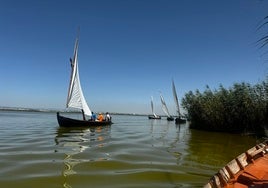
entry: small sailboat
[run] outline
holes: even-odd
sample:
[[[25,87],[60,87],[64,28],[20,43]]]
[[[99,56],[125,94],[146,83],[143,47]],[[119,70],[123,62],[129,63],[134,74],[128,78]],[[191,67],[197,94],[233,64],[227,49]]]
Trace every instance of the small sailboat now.
[[[154,111],[153,97],[151,95],[151,106],[152,114],[154,115],[149,115],[148,118],[151,119],[161,119],[161,116],[156,115]]]
[[[161,93],[160,94],[160,98],[162,105],[162,109],[167,116],[167,120],[169,121],[173,121],[174,119],[170,114],[168,110],[167,106],[163,97]]]
[[[180,109],[177,95],[175,86],[174,81],[173,79],[172,82],[172,87],[173,95],[176,107],[176,109],[178,117],[175,118],[175,123],[177,124],[186,123],[186,119],[182,118],[182,116],[180,112]]]
[[[93,126],[108,125],[112,124],[111,119],[100,121],[90,120],[86,120],[86,116],[92,117],[92,112],[89,107],[87,103],[83,94],[80,82],[78,66],[78,45],[79,41],[77,36],[77,38],[75,43],[73,59],[70,59],[72,71],[71,72],[70,82],[69,87],[66,106],[68,108],[72,108],[79,109],[81,110],[83,119],[81,120],[62,116],[58,111],[57,113],[57,117],[58,123],[60,127],[74,127],[89,126]]]

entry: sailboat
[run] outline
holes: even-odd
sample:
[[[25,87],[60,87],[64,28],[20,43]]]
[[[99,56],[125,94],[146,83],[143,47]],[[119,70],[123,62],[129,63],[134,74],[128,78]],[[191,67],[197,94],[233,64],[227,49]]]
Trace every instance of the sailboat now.
[[[162,105],[162,109],[167,116],[167,120],[169,121],[173,121],[174,119],[170,114],[168,110],[167,106],[163,97],[161,93],[160,92],[160,97]]]
[[[176,107],[176,109],[178,117],[175,118],[175,123],[178,124],[182,123],[186,123],[186,119],[183,119],[181,114],[180,111],[178,99],[175,86],[174,81],[173,79],[172,82],[172,87],[173,95]]]
[[[153,98],[151,95],[151,106],[152,114],[154,115],[149,115],[148,118],[151,119],[161,119],[161,116],[156,115],[154,111]]]
[[[58,111],[57,113],[57,117],[58,123],[60,127],[72,127],[91,126],[95,126],[108,125],[112,124],[111,119],[102,121],[88,120],[86,120],[86,115],[88,116],[92,116],[92,112],[89,107],[87,103],[83,94],[80,82],[78,66],[78,46],[79,40],[77,36],[75,43],[74,52],[73,58],[70,61],[72,70],[71,73],[66,106],[68,108],[73,108],[81,110],[83,119],[81,120],[62,116]]]

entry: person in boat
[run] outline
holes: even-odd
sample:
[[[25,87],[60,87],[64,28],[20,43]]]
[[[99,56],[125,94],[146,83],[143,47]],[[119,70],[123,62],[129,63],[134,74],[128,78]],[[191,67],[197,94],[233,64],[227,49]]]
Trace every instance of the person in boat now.
[[[96,114],[93,112],[92,111],[91,121],[95,121],[96,119]]]
[[[107,112],[106,111],[105,121],[110,121],[111,119],[111,117],[109,113]]]
[[[98,117],[97,118],[98,121],[103,121],[103,117],[102,113],[99,113]]]

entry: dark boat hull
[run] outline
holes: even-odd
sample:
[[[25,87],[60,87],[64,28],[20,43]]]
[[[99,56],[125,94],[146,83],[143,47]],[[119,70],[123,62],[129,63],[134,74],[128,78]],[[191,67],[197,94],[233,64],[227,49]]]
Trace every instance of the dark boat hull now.
[[[105,126],[110,125],[113,123],[110,121],[91,121],[74,119],[66,117],[60,115],[58,111],[57,113],[57,117],[58,123],[60,127],[84,127],[101,126]]]
[[[186,123],[186,119],[178,118],[176,118],[175,121],[176,124],[181,124]]]
[[[167,117],[167,121],[174,121],[174,118],[172,117]]]
[[[156,117],[152,115],[149,115],[148,118],[151,119],[161,119],[161,116],[156,116]]]

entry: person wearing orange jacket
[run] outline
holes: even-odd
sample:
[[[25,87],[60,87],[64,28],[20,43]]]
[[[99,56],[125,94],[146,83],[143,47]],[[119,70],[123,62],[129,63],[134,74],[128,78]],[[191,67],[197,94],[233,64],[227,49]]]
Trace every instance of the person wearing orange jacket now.
[[[99,113],[97,119],[99,121],[103,121],[103,117],[102,113]]]

